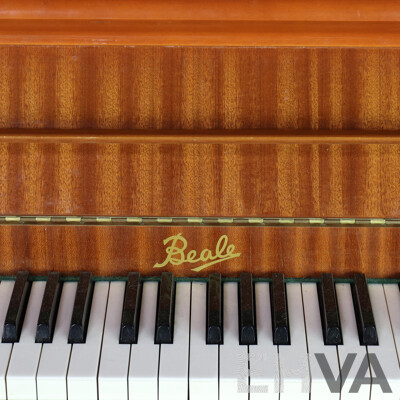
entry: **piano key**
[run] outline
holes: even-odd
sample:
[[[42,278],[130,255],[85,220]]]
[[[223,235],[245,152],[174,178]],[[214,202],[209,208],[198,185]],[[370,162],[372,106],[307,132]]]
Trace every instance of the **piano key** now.
[[[319,304],[317,284],[313,283],[303,283],[302,288],[306,333],[308,346],[311,381],[311,393],[310,400],[318,400],[322,398],[329,400],[339,400],[340,396],[340,372],[339,363],[336,346],[329,345],[325,345],[323,332],[319,310]],[[337,391],[335,394],[335,388],[330,387],[322,371],[319,363],[317,357],[324,357],[331,369],[334,379],[339,377],[339,381],[337,387]]]
[[[4,324],[2,339],[2,343],[14,343],[19,341],[22,326],[24,321],[24,317],[29,296],[30,284],[28,281],[29,273],[26,271],[22,271],[17,273],[13,291],[6,316]]]
[[[290,343],[289,316],[288,315],[286,293],[284,278],[283,274],[274,273],[272,276],[272,283],[270,288],[271,292],[271,301],[272,323],[273,334],[274,344],[279,345],[289,345]]]
[[[173,344],[162,344],[160,350],[159,373],[159,400],[186,400],[188,393],[188,378],[189,356],[189,341],[191,282],[178,282],[176,285],[174,323],[174,339]]]
[[[142,296],[138,337],[137,344],[131,344],[131,352],[128,381],[129,389],[129,399],[158,400],[158,380],[159,356],[160,346],[154,344],[157,303],[158,282],[144,282],[142,286]]]
[[[6,374],[13,345],[10,343],[0,343],[0,399],[6,399]],[[10,301],[14,286],[14,281],[2,281],[0,284],[0,326],[2,330],[3,328],[7,310],[7,306]]]
[[[155,344],[164,344],[173,342],[173,336],[174,322],[173,316],[174,310],[174,281],[173,274],[168,272],[162,273],[159,288],[157,307],[156,331],[155,338]]]
[[[207,284],[199,282],[192,282],[191,318],[190,329],[190,356],[189,379],[189,398],[192,400],[201,400],[205,399],[212,400],[218,400],[218,355],[219,353],[218,346],[207,345],[204,339],[204,335],[207,325],[207,290]]]
[[[93,296],[85,343],[74,344],[72,348],[68,373],[67,380],[68,400],[98,400],[97,379],[98,369],[105,317],[108,298],[109,286],[109,282],[96,282],[93,291]],[[77,297],[80,283],[79,281],[77,289]],[[75,300],[73,314],[75,311],[76,300]]]
[[[257,345],[253,346],[249,346],[249,352],[251,400],[279,400],[279,369],[278,346],[273,344],[270,301],[269,283],[262,283],[258,282],[254,284],[256,311],[257,333]]]
[[[46,283],[47,282],[33,282],[32,285],[20,338],[19,342],[14,344],[10,360],[6,378],[8,400],[29,400],[36,399],[36,374],[39,362],[42,346],[43,345],[35,342],[35,338],[37,323]]]
[[[119,340],[121,344],[130,344],[137,343],[138,327],[139,322],[140,302],[141,294],[140,273],[136,272],[132,272],[128,274],[128,279],[125,290],[125,294],[122,313],[121,322],[120,338]]]
[[[223,332],[222,309],[222,298],[221,273],[213,273],[209,275],[209,280],[207,288],[207,336],[206,340],[207,344],[223,344]]]
[[[36,343],[51,343],[53,336],[54,328],[59,302],[60,291],[59,274],[58,272],[51,272],[48,277],[42,303],[38,320],[37,328],[36,333]]]
[[[240,346],[239,341],[238,300],[238,284],[233,282],[224,283],[223,288],[224,299],[223,304],[224,308],[223,312],[224,326],[224,344],[220,346],[220,400],[243,400],[248,399],[248,351],[247,346]]]
[[[117,398],[120,400],[128,400],[127,382],[129,364],[130,346],[128,345],[119,344],[119,339],[122,311],[124,302],[125,282],[111,282],[110,285],[106,316],[100,362],[98,380],[99,400],[113,400]]]
[[[280,375],[280,400],[285,400],[294,399],[298,400],[303,399],[309,399],[310,385],[310,377],[308,360],[307,345],[305,332],[304,319],[301,285],[300,283],[289,283],[286,285],[290,333],[290,345],[280,346],[279,349]]]
[[[370,301],[366,279],[364,274],[354,274],[354,283],[352,286],[353,299],[357,323],[360,340],[360,343],[364,345],[378,345],[378,340],[375,323]]]
[[[318,285],[319,303],[321,312],[322,326],[325,345],[337,345],[342,343],[339,315],[337,305],[335,288],[332,274],[324,273],[321,277],[321,281]]]
[[[239,295],[239,336],[240,336],[239,340],[241,345],[255,345],[257,342],[257,335],[255,315],[254,304],[254,299],[252,275],[251,273],[244,272],[240,274]]]
[[[399,313],[400,307],[400,292],[398,284],[383,284],[389,315],[391,324],[392,332],[396,346],[397,354],[398,359],[400,359],[400,311]]]
[[[362,363],[367,357],[366,347],[360,344],[358,333],[357,324],[354,310],[352,296],[351,284],[335,284],[342,332],[343,345],[337,346],[341,372],[342,385],[341,394],[341,400],[369,400],[370,396],[370,385],[362,384],[357,393],[351,392],[352,386]],[[370,379],[369,369],[364,376]]]
[[[93,293],[93,284],[91,281],[91,273],[87,272],[82,272],[79,278],[71,321],[68,342],[72,344],[79,343],[85,343],[88,326],[89,317],[91,310],[91,305]]]
[[[368,289],[373,313],[375,317],[376,328],[379,341],[379,346],[368,346],[367,349],[372,373],[371,400],[398,400],[400,397],[400,371],[397,357],[395,344],[391,328],[384,290],[382,284],[368,284]],[[385,380],[381,380],[384,375]]]
[[[68,337],[75,296],[77,287],[77,282],[66,282],[62,285],[61,294],[52,343],[47,343],[43,344],[37,376],[37,391],[39,400],[67,400],[67,388],[66,381],[69,362],[72,345],[68,343]]]

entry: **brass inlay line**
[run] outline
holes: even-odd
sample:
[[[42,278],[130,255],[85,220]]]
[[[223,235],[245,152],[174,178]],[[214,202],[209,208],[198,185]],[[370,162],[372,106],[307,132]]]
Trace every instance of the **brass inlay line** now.
[[[80,225],[113,226],[136,226],[140,225],[149,226],[255,226],[279,226],[294,227],[298,226],[321,227],[336,227],[340,226],[347,227],[400,227],[400,219],[364,218],[263,218],[251,217],[247,218],[243,217],[146,217],[124,216],[113,217],[107,216],[49,216],[43,215],[39,216],[25,215],[16,216],[8,215],[0,216],[0,225]]]

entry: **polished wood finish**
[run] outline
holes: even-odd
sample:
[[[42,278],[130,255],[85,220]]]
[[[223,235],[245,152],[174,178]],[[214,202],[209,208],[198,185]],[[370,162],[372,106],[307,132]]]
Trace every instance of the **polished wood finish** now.
[[[236,143],[131,143],[0,143],[0,215],[87,215],[158,216],[275,217],[400,218],[400,144],[360,144],[356,143],[324,144],[296,143],[295,138],[293,143],[260,143],[256,144]]]
[[[293,145],[304,144],[400,144],[400,134],[396,131],[336,130],[282,130],[249,129],[199,130],[152,130],[140,129],[136,130],[88,129],[64,129],[60,130],[54,129],[0,129],[0,142],[7,143],[34,143],[41,144],[48,143],[53,144],[57,143],[62,144],[70,143],[79,144],[163,144],[261,144],[265,145],[278,144],[289,144]]]
[[[222,48],[158,47],[0,46],[0,128],[42,128],[161,129],[338,129],[400,130],[400,49]]]
[[[366,0],[339,1],[329,0],[320,1],[292,0],[281,2],[270,0],[241,1],[237,0],[215,0],[211,2],[192,0],[183,2],[179,0],[163,1],[113,0],[111,4],[104,0],[90,2],[75,0],[71,1],[57,0],[46,2],[39,0],[3,0],[0,5],[0,44],[102,45],[109,44],[129,45],[216,46],[339,46],[392,47],[400,45],[400,7],[396,0],[387,0],[377,3]]]
[[[0,227],[0,274],[13,274],[22,269],[38,275],[46,274],[50,271],[60,271],[64,274],[76,275],[85,270],[101,276],[124,276],[131,271],[138,271],[147,276],[155,276],[165,271],[171,271],[177,276],[206,276],[213,271],[218,271],[227,276],[238,276],[241,271],[250,271],[256,276],[268,277],[273,272],[282,272],[289,277],[317,277],[323,272],[330,272],[339,277],[349,277],[355,272],[362,272],[371,277],[399,277],[398,266],[400,262],[400,229],[387,227],[376,228],[366,227],[161,227],[141,226],[137,227],[105,226],[4,226]],[[235,244],[235,253],[242,253],[238,257],[215,264],[198,272],[191,270],[203,263],[173,266],[169,264],[161,268],[152,268],[157,263],[162,263],[166,256],[163,240],[181,232],[188,242],[188,251],[193,249],[199,252],[205,248],[214,249],[220,236],[226,234],[230,244]]]
[[[381,0],[377,2],[366,0],[285,0],[285,2],[277,2],[273,0],[215,0],[211,2],[205,2],[201,0],[153,0],[145,2],[138,0],[113,0],[112,7],[109,0],[86,1],[78,0],[54,0],[47,2],[40,0],[2,0],[0,7],[0,19],[40,19],[44,20],[51,19],[108,20],[187,20],[192,21],[196,20],[229,21],[241,20],[248,21],[348,21],[381,22],[400,21],[400,4],[395,0]]]

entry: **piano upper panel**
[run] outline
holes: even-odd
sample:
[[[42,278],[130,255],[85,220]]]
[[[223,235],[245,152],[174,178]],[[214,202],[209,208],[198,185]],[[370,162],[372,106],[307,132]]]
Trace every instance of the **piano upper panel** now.
[[[152,133],[139,130],[137,138],[133,132],[124,136],[120,131],[115,137],[94,131],[66,132],[59,139],[55,132],[46,137],[46,131],[19,131],[0,134],[0,215],[66,215],[188,217],[362,218],[400,218],[400,202],[400,139],[396,134],[355,132],[336,134],[331,132],[305,133],[300,132],[277,135],[273,132],[226,131],[210,133],[199,131]]]
[[[395,0],[387,0],[377,3],[366,0],[338,1],[330,0],[320,1],[292,0],[281,2],[271,0],[239,1],[216,0],[212,2],[193,0],[183,2],[178,0],[164,1],[115,0],[111,3],[104,0],[97,1],[59,0],[48,2],[37,0],[3,0],[0,6],[0,44],[48,44],[99,45],[111,44],[128,45],[260,46],[337,46],[393,47],[400,45],[400,6]]]

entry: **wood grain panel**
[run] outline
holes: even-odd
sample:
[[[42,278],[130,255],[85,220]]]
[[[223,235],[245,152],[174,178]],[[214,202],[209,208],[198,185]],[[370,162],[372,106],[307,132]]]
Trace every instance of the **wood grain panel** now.
[[[66,143],[34,142],[28,143],[0,142],[0,215],[56,215],[189,216],[243,217],[394,218],[400,218],[400,144],[304,143],[290,143],[175,143]]]
[[[400,49],[264,48],[183,47],[65,46],[0,46],[0,128],[43,128],[176,129],[269,129],[385,129],[400,130]]]
[[[135,269],[148,276],[158,275],[163,271],[171,271],[177,276],[207,276],[210,272],[218,271],[227,276],[236,276],[242,271],[250,271],[257,276],[269,277],[272,272],[282,272],[291,277],[314,277],[323,272],[332,272],[338,277],[349,277],[355,272],[364,272],[368,277],[384,278],[393,277],[399,278],[398,266],[400,261],[400,229],[385,227],[380,228],[356,227],[342,228],[326,227],[157,227],[142,226],[136,227],[106,226],[4,226],[0,227],[0,274],[12,274],[21,269],[26,269],[35,274],[45,274],[53,270],[60,271],[65,274],[74,275],[85,269],[101,276],[122,276]],[[166,257],[165,249],[172,243],[163,244],[163,240],[179,233],[187,240],[186,258],[190,250],[196,250],[198,255],[205,248],[210,249],[214,256],[216,244],[221,235],[227,235],[228,243],[235,246],[233,253],[241,256],[219,262],[197,272],[192,269],[202,266],[207,263],[201,261],[194,264],[186,263],[179,265],[168,264],[160,268],[153,268],[156,263],[162,264]],[[177,241],[177,246],[181,247],[182,243]],[[179,254],[173,257],[179,259]]]

